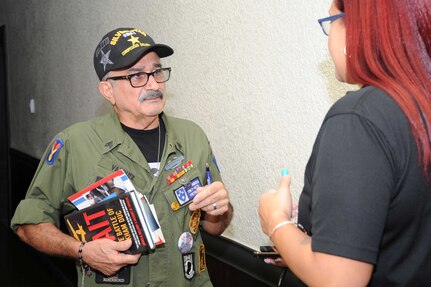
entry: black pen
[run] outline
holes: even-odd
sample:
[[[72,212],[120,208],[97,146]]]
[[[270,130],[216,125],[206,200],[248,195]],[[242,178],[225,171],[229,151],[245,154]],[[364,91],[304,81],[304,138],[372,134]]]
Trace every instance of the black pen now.
[[[206,173],[207,185],[210,185],[212,182],[212,178],[209,167],[208,163],[206,163]]]

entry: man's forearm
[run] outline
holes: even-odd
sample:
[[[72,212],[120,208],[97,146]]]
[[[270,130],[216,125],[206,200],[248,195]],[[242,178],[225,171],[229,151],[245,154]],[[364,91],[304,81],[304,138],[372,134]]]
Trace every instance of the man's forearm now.
[[[42,252],[50,255],[68,257],[76,259],[78,258],[78,251],[80,243],[72,237],[65,234],[60,230],[52,223],[41,223],[39,224],[30,224],[22,225],[18,228],[17,233],[21,240]]]

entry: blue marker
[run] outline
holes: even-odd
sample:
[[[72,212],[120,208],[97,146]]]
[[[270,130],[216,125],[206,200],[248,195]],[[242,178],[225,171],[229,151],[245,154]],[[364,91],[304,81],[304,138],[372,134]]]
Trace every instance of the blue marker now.
[[[206,165],[206,175],[207,185],[210,185],[212,182],[212,178],[209,167],[208,162]]]

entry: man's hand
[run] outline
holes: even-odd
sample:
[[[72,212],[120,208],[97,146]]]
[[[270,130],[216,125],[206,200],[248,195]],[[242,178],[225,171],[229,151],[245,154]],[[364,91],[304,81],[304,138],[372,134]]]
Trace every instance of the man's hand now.
[[[19,226],[17,233],[21,240],[32,246],[38,250],[45,253],[56,256],[63,256],[72,258],[78,260],[78,251],[80,242],[59,230],[53,223],[41,223],[39,224],[27,224]],[[82,258],[85,263],[107,275],[115,274],[119,269],[127,265],[134,264],[138,262],[141,255],[129,255],[121,252],[130,248],[132,241],[130,240],[118,242],[107,239],[99,239],[86,243],[82,250]]]
[[[200,208],[208,214],[215,216],[223,214],[229,210],[229,204],[230,202],[227,190],[225,188],[223,182],[217,181],[213,183],[204,187],[200,187],[196,190],[197,194],[194,198],[192,202],[189,206],[189,209],[193,211]]]
[[[120,252],[129,249],[132,244],[132,240],[128,240],[120,242],[113,241],[108,239],[100,239],[88,242],[87,242],[83,248],[82,255],[83,261],[90,266],[95,269],[107,275],[112,275],[119,271],[123,266],[135,264],[139,261],[141,254],[131,255]]]
[[[192,211],[199,209],[199,208],[206,212],[201,223],[204,230],[213,235],[219,235],[224,232],[224,231],[231,222],[233,215],[233,208],[230,202],[227,190],[225,188],[223,182],[217,181],[204,187],[201,187],[196,190],[197,194],[188,208]]]

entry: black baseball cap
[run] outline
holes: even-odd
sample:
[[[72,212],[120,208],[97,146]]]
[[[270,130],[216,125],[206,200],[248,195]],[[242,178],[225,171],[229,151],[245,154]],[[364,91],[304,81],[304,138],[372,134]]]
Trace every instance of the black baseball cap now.
[[[156,53],[160,58],[167,57],[173,54],[173,49],[166,45],[162,44],[156,44],[152,38],[146,33],[138,29],[132,28],[118,28],[111,31],[104,36],[96,48],[94,55],[94,66],[100,81],[109,71],[125,69],[133,65],[146,54],[152,51]]]

